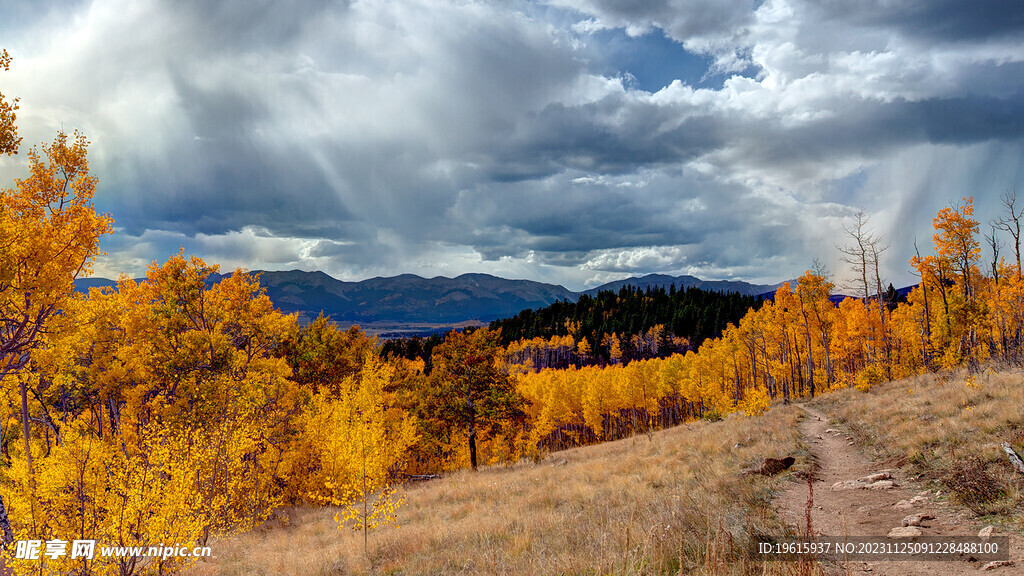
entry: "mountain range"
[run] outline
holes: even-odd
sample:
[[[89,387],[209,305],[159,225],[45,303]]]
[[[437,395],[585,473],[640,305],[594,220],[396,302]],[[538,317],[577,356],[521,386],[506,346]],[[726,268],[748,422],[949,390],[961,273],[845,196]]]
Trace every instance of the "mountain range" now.
[[[575,302],[583,294],[593,295],[603,290],[617,291],[628,284],[641,289],[674,286],[678,289],[694,287],[706,290],[758,295],[773,291],[780,285],[757,285],[739,281],[707,281],[691,276],[650,275],[611,282],[582,292],[571,291],[563,286],[526,280],[511,280],[484,274],[465,274],[452,278],[443,277],[425,278],[410,274],[388,277],[377,277],[357,282],[339,281],[324,272],[292,271],[260,271],[260,282],[275,305],[286,313],[298,313],[301,320],[308,321],[322,312],[340,324],[404,324],[415,323],[438,328],[465,323],[482,323],[511,316],[527,308],[539,308],[564,300]],[[114,281],[98,278],[76,280],[76,289],[85,292],[91,287],[114,286]]]

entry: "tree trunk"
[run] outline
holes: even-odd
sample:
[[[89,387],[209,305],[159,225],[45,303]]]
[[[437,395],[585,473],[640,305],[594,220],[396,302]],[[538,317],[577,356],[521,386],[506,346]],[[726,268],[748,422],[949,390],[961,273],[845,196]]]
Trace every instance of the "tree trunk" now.
[[[1020,473],[1024,473],[1024,462],[1018,454],[1014,450],[1009,443],[1005,442],[1000,445],[1006,453],[1013,467]]]
[[[29,414],[27,398],[27,384],[22,378],[20,384],[21,406],[21,411],[22,429],[25,446],[25,455],[30,477],[32,473],[32,460],[30,442],[30,435]]]
[[[2,547],[6,549],[6,545],[12,543],[14,539],[12,528],[8,516],[7,510],[2,498],[0,495],[0,531],[2,531]]]
[[[808,326],[807,339],[807,360],[808,382],[810,398],[813,399],[815,395],[814,370],[814,361],[812,353],[812,341],[810,335],[809,327]]]
[[[476,433],[474,422],[470,422],[469,429],[468,438],[470,453],[471,466],[473,470],[477,470],[478,465],[477,458]]]

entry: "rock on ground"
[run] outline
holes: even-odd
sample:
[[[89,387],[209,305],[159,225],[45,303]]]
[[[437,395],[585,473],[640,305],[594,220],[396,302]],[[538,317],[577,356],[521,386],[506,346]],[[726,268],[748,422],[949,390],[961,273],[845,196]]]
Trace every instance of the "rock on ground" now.
[[[923,531],[914,526],[907,526],[894,528],[886,535],[890,538],[910,538],[923,535]]]
[[[909,515],[903,518],[902,523],[903,527],[914,526],[921,526],[924,521],[934,519],[934,516],[927,514],[919,514]]]

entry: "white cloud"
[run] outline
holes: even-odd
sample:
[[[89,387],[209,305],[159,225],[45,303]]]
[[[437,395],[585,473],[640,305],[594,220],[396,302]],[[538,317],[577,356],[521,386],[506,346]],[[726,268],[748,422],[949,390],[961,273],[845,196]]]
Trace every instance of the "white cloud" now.
[[[599,251],[582,264],[583,268],[590,270],[621,272],[660,272],[679,269],[686,265],[688,258],[686,248],[681,246],[649,246],[626,249],[606,250]]]

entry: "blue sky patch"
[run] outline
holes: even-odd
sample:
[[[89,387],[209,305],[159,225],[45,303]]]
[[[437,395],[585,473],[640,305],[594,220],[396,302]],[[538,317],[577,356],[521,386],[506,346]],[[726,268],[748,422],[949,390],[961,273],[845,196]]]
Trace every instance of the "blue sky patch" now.
[[[591,35],[590,42],[597,45],[604,59],[598,72],[607,76],[630,75],[635,79],[634,87],[650,92],[656,92],[676,79],[693,86],[703,86],[715,79],[706,78],[711,62],[709,57],[688,52],[682,45],[665,36],[661,30],[655,30],[639,37],[631,37],[622,29],[597,31]]]

